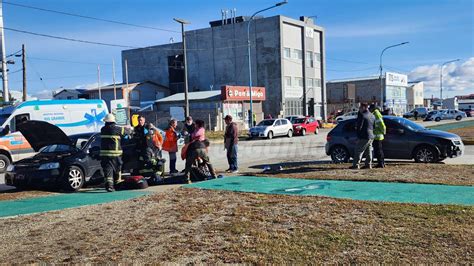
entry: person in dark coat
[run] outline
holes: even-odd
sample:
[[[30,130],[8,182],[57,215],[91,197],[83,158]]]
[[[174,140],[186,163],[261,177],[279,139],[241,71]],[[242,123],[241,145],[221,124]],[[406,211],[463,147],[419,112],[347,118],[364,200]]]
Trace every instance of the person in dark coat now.
[[[225,118],[226,127],[224,139],[224,144],[227,151],[227,158],[229,166],[229,169],[226,170],[226,172],[234,173],[238,173],[238,154],[237,156],[238,148],[238,128],[236,123],[232,121],[232,116],[228,115]]]
[[[357,142],[354,155],[353,164],[351,169],[360,169],[360,164],[364,155],[365,159],[365,164],[364,168],[371,169],[372,167],[372,144],[375,137],[373,131],[374,127],[375,119],[374,115],[368,110],[368,106],[365,102],[360,105],[356,126],[357,138]]]

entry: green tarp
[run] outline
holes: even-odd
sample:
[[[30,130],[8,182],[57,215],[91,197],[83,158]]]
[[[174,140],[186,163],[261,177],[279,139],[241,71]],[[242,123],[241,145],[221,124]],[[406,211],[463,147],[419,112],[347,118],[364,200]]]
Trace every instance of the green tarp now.
[[[108,193],[101,189],[99,190],[94,190],[84,191],[76,193],[55,195],[33,198],[29,198],[18,200],[0,201],[0,217],[5,217],[51,211],[96,204],[106,203],[114,201],[125,200],[134,198],[149,194],[149,193],[141,191],[120,191],[112,193]]]
[[[346,181],[324,180],[294,179],[247,176],[236,176],[185,185],[185,187],[192,188],[246,192],[308,196],[323,196],[348,199],[391,202],[412,203],[447,204],[470,205],[474,205],[474,187],[470,186],[462,186],[440,185],[408,183],[379,182]]]
[[[456,122],[451,123],[433,126],[428,127],[430,128],[430,129],[446,131],[454,129],[469,127],[474,126],[474,120],[472,120],[468,121]]]

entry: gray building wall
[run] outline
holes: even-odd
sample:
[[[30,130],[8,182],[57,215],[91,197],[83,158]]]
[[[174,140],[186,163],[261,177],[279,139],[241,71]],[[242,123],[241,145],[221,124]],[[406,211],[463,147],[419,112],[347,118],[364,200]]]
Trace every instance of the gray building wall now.
[[[189,31],[186,32],[188,76],[188,83],[189,91],[198,91],[214,89],[220,89],[222,85],[235,85],[248,86],[249,82],[247,47],[247,28],[248,22],[243,22]],[[320,90],[320,97],[306,97],[320,99],[319,106],[324,106],[324,44],[323,29],[312,24],[280,16],[256,19],[251,22],[250,31],[252,67],[252,85],[266,87],[266,100],[263,104],[264,113],[275,115],[284,114],[285,106],[285,98],[283,84],[283,61],[282,56],[283,50],[282,41],[285,37],[282,28],[284,23],[290,23],[302,31],[300,42],[306,41],[304,35],[305,27],[310,27],[318,34],[317,43],[311,38],[311,45],[308,44],[309,49],[320,49],[322,61],[317,71],[310,73],[311,77],[321,77],[323,86]],[[182,54],[182,42],[145,48],[122,51],[122,64],[127,60],[129,82],[139,82],[149,80],[169,87],[172,93],[182,92],[182,84],[170,84],[169,77],[168,57]],[[304,61],[296,67],[303,68]]]

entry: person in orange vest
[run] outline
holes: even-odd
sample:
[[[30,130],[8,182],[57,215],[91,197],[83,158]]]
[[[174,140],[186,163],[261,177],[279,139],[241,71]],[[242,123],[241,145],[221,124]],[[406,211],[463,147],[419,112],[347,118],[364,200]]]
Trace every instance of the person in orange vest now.
[[[177,158],[176,154],[178,150],[178,145],[177,143],[179,138],[179,134],[177,130],[177,123],[176,119],[171,119],[169,123],[169,127],[168,128],[165,132],[165,139],[163,143],[163,150],[167,151],[169,153],[170,167],[170,175],[175,175],[179,172],[176,168],[176,164]]]

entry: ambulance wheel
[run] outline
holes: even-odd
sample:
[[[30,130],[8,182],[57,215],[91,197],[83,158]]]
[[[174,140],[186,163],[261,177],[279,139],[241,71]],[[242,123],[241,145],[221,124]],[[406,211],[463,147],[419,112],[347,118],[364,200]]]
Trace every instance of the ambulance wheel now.
[[[11,163],[10,159],[5,155],[4,154],[0,154],[0,173],[4,173],[5,172],[7,168]]]

